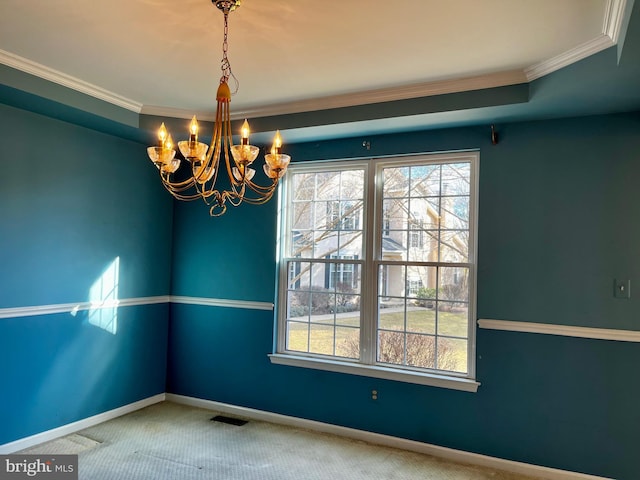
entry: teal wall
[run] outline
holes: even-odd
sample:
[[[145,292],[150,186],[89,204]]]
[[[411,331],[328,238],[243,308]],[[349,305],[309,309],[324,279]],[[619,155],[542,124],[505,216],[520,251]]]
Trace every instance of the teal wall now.
[[[637,448],[640,443],[640,386],[636,380],[640,353],[639,344],[478,329],[477,338],[477,379],[482,383],[477,394],[271,364],[267,356],[273,349],[273,313],[264,311],[187,305],[171,305],[167,391],[382,433],[512,460],[621,479],[640,479]],[[613,278],[626,278],[640,285],[640,187],[640,114],[629,114],[499,125],[500,144],[490,145],[488,126],[289,145],[288,151],[297,161],[471,149],[480,149],[478,317],[614,329],[640,330],[640,293],[627,300],[613,299]],[[201,204],[185,204],[176,209],[174,237],[174,294],[244,300],[273,301],[275,269],[276,205],[230,211],[223,219],[209,219]],[[372,388],[380,392],[377,402],[370,399]],[[371,141],[371,151],[362,148],[363,140]]]
[[[0,183],[0,309],[87,302],[92,300],[92,289],[114,261],[119,264],[118,299],[168,295],[170,282],[172,202],[157,180],[155,170],[146,159],[144,147],[137,143],[5,105],[0,105],[0,141],[4,147]],[[168,304],[124,306],[117,309],[117,330],[111,333],[94,325],[95,317],[88,311],[0,319],[0,445],[82,419],[165,391],[168,320]]]
[[[88,311],[0,319],[0,445],[168,391],[381,433],[512,460],[621,479],[640,479],[635,447],[640,443],[640,393],[635,366],[640,360],[639,344],[487,330],[477,331],[477,377],[481,384],[477,394],[272,364],[266,356],[272,352],[274,321],[271,311],[175,304],[120,307],[115,335],[95,326]],[[144,145],[23,110],[0,104],[0,138],[5,146],[0,192],[0,309],[90,301],[91,288],[116,257],[119,262],[118,296],[122,299],[168,295],[274,302],[277,202],[258,207],[244,206],[214,220],[200,202],[172,204],[145,156]],[[640,113],[626,114],[498,125],[500,144],[490,145],[488,126],[439,130],[288,145],[287,150],[298,161],[472,149],[480,149],[478,318],[636,330],[640,309],[634,285],[640,284],[640,188]],[[613,299],[613,278],[631,279],[633,297],[629,300]],[[377,402],[369,397],[373,388],[380,393]],[[363,139],[372,143],[369,152],[362,147]]]

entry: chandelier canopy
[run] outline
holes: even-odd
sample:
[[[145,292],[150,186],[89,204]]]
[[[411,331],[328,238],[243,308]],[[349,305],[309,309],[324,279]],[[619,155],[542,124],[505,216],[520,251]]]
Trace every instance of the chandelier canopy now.
[[[176,199],[188,201],[202,199],[210,207],[210,216],[219,216],[225,213],[227,202],[235,207],[244,202],[251,204],[262,204],[271,199],[280,179],[285,173],[290,160],[289,156],[282,153],[282,138],[277,130],[270,153],[266,154],[263,169],[271,184],[264,186],[253,182],[256,171],[250,167],[259,154],[259,148],[249,144],[249,126],[246,119],[241,129],[241,145],[233,145],[230,115],[231,92],[228,83],[230,77],[234,77],[227,55],[228,15],[240,6],[242,0],[212,0],[213,4],[223,12],[224,21],[223,56],[221,62],[222,74],[216,95],[217,103],[216,114],[212,136],[211,146],[198,141],[198,123],[195,115],[191,121],[189,140],[178,142],[178,148],[185,160],[177,159],[172,138],[163,122],[158,132],[159,145],[146,148],[149,158],[158,168],[163,185]],[[224,159],[228,181],[224,188],[217,187],[218,176],[222,155]],[[232,166],[229,151],[233,160]]]

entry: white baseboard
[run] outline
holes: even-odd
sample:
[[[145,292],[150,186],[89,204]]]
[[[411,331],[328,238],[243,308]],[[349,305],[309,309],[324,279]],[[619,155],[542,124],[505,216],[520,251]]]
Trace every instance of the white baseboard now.
[[[165,394],[162,393],[109,411],[50,430],[43,432],[8,443],[0,445],[0,454],[8,454],[34,446],[44,442],[56,439],[121,416],[165,400]]]
[[[551,480],[611,480],[600,477],[508,460],[477,454],[395,437],[294,417],[202,399],[173,394],[166,394],[166,401],[197,407],[251,419],[317,431],[368,442],[374,444],[426,454],[459,462],[501,470]]]

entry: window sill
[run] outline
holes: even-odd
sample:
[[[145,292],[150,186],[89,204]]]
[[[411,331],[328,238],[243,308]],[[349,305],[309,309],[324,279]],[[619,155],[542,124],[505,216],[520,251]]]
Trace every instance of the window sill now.
[[[298,356],[287,354],[269,354],[271,363],[275,364],[322,370],[404,382],[476,393],[480,383],[471,379],[452,376],[439,375],[403,370],[371,365],[367,365],[323,359]]]

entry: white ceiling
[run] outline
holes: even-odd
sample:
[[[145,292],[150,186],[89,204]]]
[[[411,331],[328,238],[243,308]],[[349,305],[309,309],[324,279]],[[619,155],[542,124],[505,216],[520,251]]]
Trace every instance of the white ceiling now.
[[[620,0],[243,0],[242,7],[229,15],[229,58],[240,87],[231,104],[232,114],[254,116],[301,111],[460,90],[521,83],[613,45]],[[208,116],[215,110],[215,90],[219,82],[223,16],[208,0],[116,0],[104,1],[71,0],[0,0],[0,62],[83,91],[138,112],[186,117],[192,112]]]

